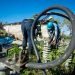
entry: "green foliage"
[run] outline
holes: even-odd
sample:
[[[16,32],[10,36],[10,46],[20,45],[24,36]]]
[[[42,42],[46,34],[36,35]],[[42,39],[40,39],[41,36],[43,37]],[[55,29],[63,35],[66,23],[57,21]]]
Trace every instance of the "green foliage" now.
[[[5,30],[0,29],[0,37],[4,37],[8,35],[7,34]]]
[[[67,24],[65,25],[71,25],[71,22],[68,20],[64,18],[63,22],[64,20],[63,25]]]
[[[64,38],[66,41],[66,39],[70,39],[71,37],[72,36],[67,36],[63,34],[62,36],[61,34],[61,38]]]
[[[19,53],[20,49],[17,44],[13,44],[12,48],[10,50],[9,48],[8,54],[8,58],[12,58],[15,52],[16,55],[20,54]]]
[[[61,64],[60,66],[56,67],[56,68],[50,69],[52,75],[63,75],[63,74],[69,74],[73,72],[75,66],[75,51],[71,54],[71,56],[70,56],[71,57],[66,60],[64,63]],[[50,51],[50,52],[47,57],[48,57],[49,61],[55,60],[55,59],[58,59],[64,52],[67,47],[68,44],[66,46],[63,45],[59,47],[59,49],[54,49]],[[39,48],[40,52],[42,52],[43,49],[42,49],[43,48],[43,43],[42,43],[42,46],[41,43],[40,44],[38,43],[37,47]],[[65,37],[63,36],[64,37],[64,41],[66,41],[67,43],[69,43],[71,37],[65,36]],[[41,58],[41,59],[43,59]],[[40,53],[41,54],[41,53]],[[40,55],[41,56],[41,55]]]
[[[21,74],[22,75],[29,75],[30,71],[29,72],[27,68],[27,71],[26,69],[22,71]]]
[[[63,74],[68,74],[71,73],[74,70],[74,66],[75,66],[75,50],[72,55],[70,56],[70,58],[68,59],[62,64],[61,65],[51,69],[49,69],[45,71],[47,72],[47,75],[63,75]],[[53,60],[57,58],[59,58],[60,55],[64,53],[64,47],[62,46],[60,49],[57,50],[55,49],[52,51],[50,52],[50,54],[49,54],[49,58],[51,62]],[[21,71],[21,75],[42,75],[42,71],[41,70],[25,69],[23,71]],[[9,50],[8,57],[12,57],[14,53],[18,54],[20,50],[16,44],[13,45],[13,47]],[[43,45],[43,43],[40,43],[40,45],[38,45],[39,51],[40,51],[40,54],[42,52],[43,49],[42,49],[43,47],[41,45]],[[34,59],[31,60],[31,61],[36,60],[35,56]],[[41,47],[40,47],[41,46]],[[61,50],[60,50],[61,49]]]

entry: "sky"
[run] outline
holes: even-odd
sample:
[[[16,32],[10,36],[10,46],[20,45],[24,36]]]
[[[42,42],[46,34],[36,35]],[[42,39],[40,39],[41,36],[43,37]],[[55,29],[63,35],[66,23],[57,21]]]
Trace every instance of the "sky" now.
[[[0,21],[5,22],[12,23],[13,22],[17,22],[21,21],[26,18],[30,18],[35,14],[37,14],[41,12],[45,9],[53,5],[58,5],[56,4],[61,5],[62,5],[67,7],[75,13],[75,0],[0,0]]]

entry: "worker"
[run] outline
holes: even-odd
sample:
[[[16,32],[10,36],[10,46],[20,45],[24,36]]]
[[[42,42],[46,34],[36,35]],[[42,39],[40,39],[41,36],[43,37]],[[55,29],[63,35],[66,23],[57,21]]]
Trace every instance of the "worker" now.
[[[29,58],[29,54],[34,54],[33,46],[31,40],[31,28],[34,21],[36,17],[32,19],[25,19],[22,21],[21,28],[23,36],[23,45],[22,43],[23,47],[23,54],[24,52],[26,57],[27,61]],[[40,22],[36,22],[36,26],[35,24],[34,29],[33,35],[35,38],[36,34],[40,34],[38,35],[42,34],[40,33],[41,29],[40,31],[40,25],[38,23]],[[28,49],[25,48],[28,46]],[[38,32],[35,32],[36,31]],[[28,45],[27,46],[27,44],[28,44]],[[28,58],[28,59],[27,60],[27,58]]]
[[[57,21],[54,20],[52,16],[50,16],[47,20],[47,28],[50,39],[49,44],[51,44],[50,48],[51,47],[54,48],[52,46],[55,45],[56,46],[59,40],[60,34],[60,29],[58,24]],[[55,43],[54,44],[54,42],[55,42]],[[54,45],[52,45],[52,44],[53,44]]]

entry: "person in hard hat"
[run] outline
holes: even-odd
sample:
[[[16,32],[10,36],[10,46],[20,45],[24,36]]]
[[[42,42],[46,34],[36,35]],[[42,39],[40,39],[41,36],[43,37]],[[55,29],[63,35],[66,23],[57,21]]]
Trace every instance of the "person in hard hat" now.
[[[28,53],[33,54],[33,46],[31,40],[31,28],[33,23],[36,18],[36,16],[32,17],[34,18],[29,19],[25,19],[22,21],[21,28],[23,36],[23,51],[25,51],[27,46],[27,42],[28,44]],[[36,34],[38,35],[42,34],[40,33],[41,29],[40,31],[40,25],[38,23],[40,22],[37,22],[35,27],[34,28],[33,36],[36,36]],[[36,28],[38,32],[35,33],[35,32]]]
[[[31,34],[30,31],[31,33],[31,28],[33,21],[32,19],[24,19],[21,24],[21,29],[23,37],[22,45],[23,49],[21,55],[21,63],[27,62],[29,59],[29,54],[30,52],[33,48],[31,41],[30,34]],[[28,50],[27,47],[27,42],[28,44]],[[24,67],[24,66],[23,65],[23,67]]]
[[[32,45],[30,36],[31,28],[33,21],[32,19],[25,19],[22,21],[21,28],[23,36],[23,45],[22,43],[23,47],[23,50],[26,50],[27,44],[28,41],[29,48],[28,46],[30,52],[31,48],[32,50]]]
[[[53,22],[53,17],[50,16],[47,20],[47,28],[49,36],[51,40],[51,42],[53,38],[55,33],[55,28]]]
[[[49,43],[52,44],[57,45],[59,36],[60,36],[60,29],[58,24],[56,20],[55,22],[52,16],[50,16],[47,20],[47,27],[48,33],[50,37],[50,39]],[[55,42],[55,43],[54,44],[54,42]]]

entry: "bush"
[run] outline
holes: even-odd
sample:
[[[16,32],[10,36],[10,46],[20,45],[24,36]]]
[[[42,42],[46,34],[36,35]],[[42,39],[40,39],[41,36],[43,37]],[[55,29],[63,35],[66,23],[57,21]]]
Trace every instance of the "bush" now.
[[[0,37],[6,37],[8,35],[5,30],[0,30]]]
[[[13,44],[12,48],[8,50],[8,58],[12,58],[14,54],[18,55],[20,50],[21,50],[18,46],[17,44]]]

